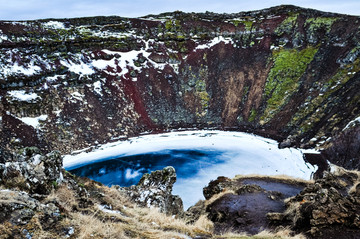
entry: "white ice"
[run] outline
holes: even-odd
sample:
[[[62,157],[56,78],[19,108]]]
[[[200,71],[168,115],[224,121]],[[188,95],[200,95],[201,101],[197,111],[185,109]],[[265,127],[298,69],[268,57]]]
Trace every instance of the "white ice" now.
[[[214,165],[207,164],[205,169],[200,168],[197,174],[189,179],[178,179],[174,186],[173,190],[174,194],[180,195],[184,201],[185,208],[192,205],[202,198],[202,188],[219,176],[233,177],[238,174],[282,175],[286,175],[306,179],[310,179],[312,174],[317,168],[304,162],[301,150],[293,148],[278,149],[278,142],[255,135],[239,132],[209,131],[184,131],[153,135],[147,135],[129,139],[129,140],[106,144],[89,153],[84,152],[74,155],[66,155],[64,158],[64,167],[68,169],[72,169],[95,162],[117,157],[142,154],[168,149],[217,150],[225,153],[222,156],[225,162]]]

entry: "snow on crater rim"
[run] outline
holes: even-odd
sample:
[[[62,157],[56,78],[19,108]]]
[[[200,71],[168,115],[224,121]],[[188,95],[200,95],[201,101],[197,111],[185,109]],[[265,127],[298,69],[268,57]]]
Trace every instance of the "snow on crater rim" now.
[[[95,73],[95,72],[90,65],[91,64],[87,64],[81,61],[80,63],[76,63],[71,61],[67,61],[61,60],[60,63],[64,66],[68,67],[69,71],[73,72],[80,75],[90,75]]]
[[[2,75],[7,76],[13,74],[21,74],[29,76],[33,75],[41,71],[41,69],[39,66],[35,65],[34,66],[34,61],[31,61],[31,63],[26,65],[27,66],[21,66],[16,62],[13,64],[12,62],[8,62],[8,64],[4,64],[3,66],[0,66],[0,69],[2,73]]]
[[[43,23],[43,26],[47,28],[58,29],[65,29],[65,27],[64,23],[57,21],[48,21],[50,22]]]

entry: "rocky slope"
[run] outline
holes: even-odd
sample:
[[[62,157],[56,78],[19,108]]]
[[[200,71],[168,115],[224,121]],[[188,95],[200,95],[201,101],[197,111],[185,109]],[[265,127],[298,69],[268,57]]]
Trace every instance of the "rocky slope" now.
[[[205,211],[194,215],[193,211],[185,215],[183,211],[181,199],[171,194],[173,184],[176,179],[175,171],[171,166],[144,176],[137,185],[127,188],[113,187],[109,188],[86,178],[80,178],[70,174],[61,168],[61,158],[55,151],[47,155],[39,155],[37,148],[27,148],[20,154],[12,154],[5,158],[7,163],[0,163],[0,238],[118,238],[122,239],[131,238],[140,238],[149,239],[168,238],[187,239],[191,238],[202,239],[261,238],[274,238],[278,233],[263,232],[254,237],[249,237],[242,234],[233,234],[225,235],[214,229],[214,224],[208,219]],[[292,231],[281,231],[282,237],[275,238],[290,238]]]
[[[208,186],[204,188],[204,196],[208,200],[189,209],[187,213],[197,215],[199,211],[203,213],[207,212],[208,217],[214,224],[214,232],[220,232],[229,230],[254,234],[265,229],[274,231],[287,227],[298,233],[303,233],[308,238],[358,238],[360,229],[359,218],[360,205],[359,200],[359,171],[347,171],[338,167],[334,172],[326,174],[324,178],[311,182],[298,181],[290,178],[282,178],[258,176],[252,177],[245,177],[239,176],[232,179],[221,177],[214,181],[210,182]]]
[[[203,192],[206,200],[201,201],[183,213],[181,198],[171,195],[176,176],[174,168],[170,167],[144,175],[137,185],[125,189],[118,186],[109,188],[91,180],[74,176],[62,169],[62,161],[57,151],[42,156],[37,148],[26,148],[21,154],[12,154],[3,159],[7,162],[0,162],[0,238],[136,238],[153,239],[164,238],[193,239],[292,238],[302,239],[309,238],[358,238],[360,227],[360,173],[356,171],[347,171],[340,168],[331,173],[326,173],[324,178],[313,181],[301,181],[289,177],[238,176],[233,179],[222,177],[210,182]],[[244,233],[252,235],[247,237]]]
[[[350,122],[359,116],[360,38],[359,32],[360,22],[358,17],[328,13],[291,6],[280,6],[259,11],[228,14],[174,12],[140,18],[102,17],[11,22],[0,21],[0,123],[0,146],[11,150],[35,145],[45,152],[57,149],[64,153],[89,146],[147,132],[156,132],[182,128],[215,128],[247,131],[284,141],[284,145],[327,148],[341,144],[332,142]],[[343,136],[350,141],[348,153],[352,151],[353,158],[344,157],[343,161],[358,161],[359,149],[353,141],[359,134],[358,126],[354,126],[351,137]],[[342,147],[334,147],[329,155],[341,154]],[[349,167],[359,167],[356,162]]]

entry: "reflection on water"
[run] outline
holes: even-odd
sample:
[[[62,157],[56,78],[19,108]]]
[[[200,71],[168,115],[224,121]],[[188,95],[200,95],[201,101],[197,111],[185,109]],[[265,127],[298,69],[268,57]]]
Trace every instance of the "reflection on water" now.
[[[220,156],[224,153],[210,149],[208,150],[166,150],[150,153],[130,156],[126,156],[90,164],[74,169],[70,170],[70,172],[76,175],[89,178],[109,186],[113,185],[128,186],[137,184],[144,173],[149,173],[153,171],[162,169],[167,166],[172,166],[176,169],[177,177],[177,181],[174,187],[175,192],[177,187],[182,187],[182,182],[188,182],[193,177],[201,172],[206,174],[206,170],[213,166],[224,162],[225,158]],[[204,187],[209,181],[201,183]],[[198,183],[194,181],[194,185]],[[202,192],[201,187],[199,193]]]

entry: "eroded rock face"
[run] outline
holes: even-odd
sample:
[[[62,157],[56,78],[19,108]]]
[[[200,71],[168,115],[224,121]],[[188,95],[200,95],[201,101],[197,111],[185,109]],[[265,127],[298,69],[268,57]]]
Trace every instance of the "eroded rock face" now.
[[[144,174],[137,185],[126,188],[120,189],[126,191],[133,201],[138,204],[143,206],[150,207],[155,207],[159,208],[163,212],[172,215],[181,215],[183,212],[183,204],[181,198],[177,196],[172,195],[172,187],[176,180],[176,176],[175,169],[170,166],[163,169],[155,171],[150,174]]]
[[[50,224],[59,220],[60,218],[60,211],[58,207],[51,203],[47,203],[45,204],[32,197],[28,193],[11,190],[5,189],[7,190],[0,190],[0,223],[8,222],[14,225],[18,225],[20,226],[28,224],[29,222],[37,212],[42,212],[42,219],[46,221],[46,224]]]
[[[22,225],[28,223],[31,219],[35,213],[35,211],[40,209],[40,202],[37,200],[30,197],[27,193],[8,190],[0,190],[0,217],[1,223],[8,220],[13,224],[18,225]]]
[[[323,153],[333,164],[340,165],[347,169],[355,169],[360,170],[360,118],[357,119],[349,123],[347,127],[339,134],[330,140],[330,144],[327,148]]]
[[[104,17],[16,22],[0,22],[0,143],[2,147],[12,149],[35,145],[45,151],[57,150],[67,152],[125,137],[138,135],[143,132],[158,132],[181,128],[215,128],[248,131],[281,140],[292,139],[282,144],[306,147],[323,146],[330,137],[334,137],[352,120],[359,116],[360,50],[359,17],[328,13],[288,6],[281,6],[260,11],[229,14],[175,12],[135,19],[116,17]]]
[[[0,184],[1,184],[8,188],[17,188],[33,194],[49,194],[53,187],[60,183],[62,179],[62,158],[59,152],[54,152],[44,155],[39,155],[39,149],[32,147],[34,148],[25,148],[21,154],[9,154],[7,158],[4,158],[4,162],[0,164]]]

